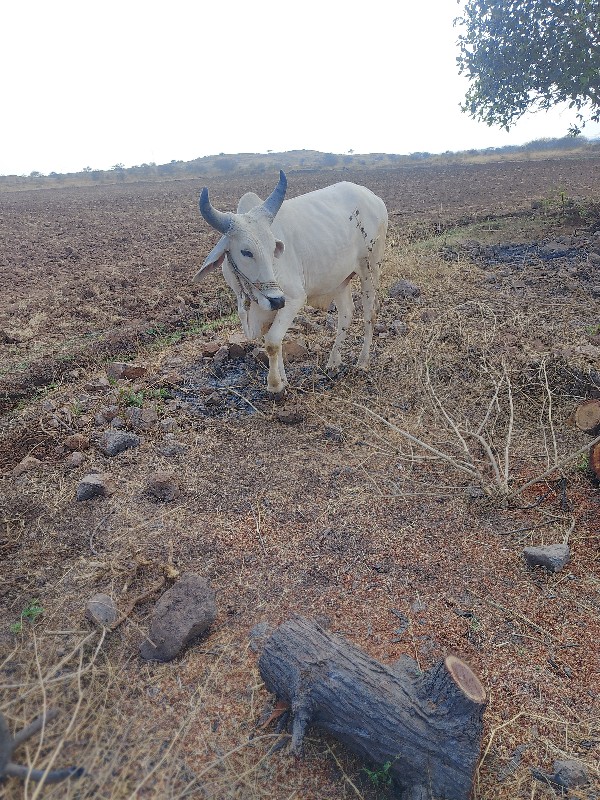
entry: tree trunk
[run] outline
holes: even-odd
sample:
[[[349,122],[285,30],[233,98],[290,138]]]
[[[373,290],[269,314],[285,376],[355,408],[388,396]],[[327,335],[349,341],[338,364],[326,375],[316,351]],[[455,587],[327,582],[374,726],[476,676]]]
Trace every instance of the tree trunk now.
[[[450,656],[422,674],[414,661],[406,656],[394,666],[384,666],[342,638],[301,617],[296,617],[280,626],[265,643],[259,662],[259,670],[268,689],[291,706],[293,717],[291,750],[299,753],[306,728],[313,725],[333,735],[377,769],[391,762],[388,773],[399,789],[403,800],[467,800],[471,792],[475,767],[479,757],[486,693],[481,683],[469,667],[455,656]]]

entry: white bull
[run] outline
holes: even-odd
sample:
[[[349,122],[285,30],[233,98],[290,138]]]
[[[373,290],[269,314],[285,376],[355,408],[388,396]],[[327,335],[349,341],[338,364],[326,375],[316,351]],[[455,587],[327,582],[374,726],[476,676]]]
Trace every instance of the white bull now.
[[[286,175],[281,171],[279,184],[265,202],[253,193],[244,194],[238,205],[237,213],[222,213],[211,206],[206,187],[202,191],[199,205],[203,218],[223,235],[193,280],[198,281],[220,265],[225,279],[237,296],[239,316],[246,336],[252,341],[263,335],[269,362],[267,388],[270,393],[281,393],[288,384],[282,356],[282,341],[294,318],[305,304],[325,310],[334,301],[338,311],[338,332],[326,367],[333,370],[342,363],[340,350],[351,322],[354,308],[350,281],[356,274],[361,281],[365,334],[358,367],[368,368],[376,311],[378,286],[388,221],[387,210],[382,200],[367,188],[346,181],[284,201],[287,184]]]

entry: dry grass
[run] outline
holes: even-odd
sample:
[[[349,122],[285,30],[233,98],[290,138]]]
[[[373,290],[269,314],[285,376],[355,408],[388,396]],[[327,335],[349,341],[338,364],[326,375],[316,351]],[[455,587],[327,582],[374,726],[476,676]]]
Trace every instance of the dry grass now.
[[[395,223],[385,265],[381,319],[387,326],[400,317],[407,325],[407,334],[376,339],[372,370],[366,375],[351,371],[324,391],[295,372],[300,388],[291,391],[285,406],[298,409],[300,422],[285,426],[271,400],[251,400],[260,413],[204,418],[157,401],[160,418],[173,417],[186,453],[172,461],[157,452],[163,436],[157,427],[147,432],[141,447],[110,461],[91,449],[84,466],[72,472],[56,450],[68,431],[48,427],[48,415],[38,403],[19,410],[5,425],[6,467],[2,482],[3,614],[0,709],[15,731],[46,709],[57,708],[60,715],[16,753],[21,762],[43,769],[75,764],[86,769],[83,779],[46,787],[9,780],[0,791],[7,800],[43,798],[208,798],[216,800],[309,800],[384,797],[349,753],[314,733],[302,762],[285,752],[286,735],[262,726],[270,707],[247,634],[262,619],[275,626],[294,612],[328,617],[333,627],[386,664],[407,653],[425,669],[448,652],[456,652],[475,667],[489,691],[482,755],[474,790],[474,800],[510,800],[556,796],[530,775],[532,766],[548,770],[555,758],[574,758],[584,763],[594,781],[599,781],[598,676],[594,655],[598,637],[598,491],[578,465],[577,452],[589,442],[567,423],[577,398],[564,387],[564,368],[586,371],[586,363],[558,364],[552,348],[576,343],[581,329],[570,324],[578,308],[553,304],[553,316],[542,309],[544,333],[553,345],[539,351],[540,308],[488,292],[478,267],[440,257],[440,237],[422,239]],[[208,576],[217,592],[219,615],[211,633],[170,664],[143,664],[137,655],[153,603],[130,604],[163,577],[191,569]],[[557,576],[526,569],[521,556],[522,546],[568,540],[574,550],[571,565]],[[129,616],[112,634],[92,630],[82,615],[86,599],[97,591],[109,592]],[[198,361],[199,336],[139,352],[154,374]],[[74,503],[76,481],[92,468],[110,471],[119,487],[113,498]],[[176,470],[182,497],[167,506],[154,503],[144,493],[147,476],[157,468]],[[73,405],[91,375],[82,372],[80,380],[47,393],[59,408]],[[419,301],[396,302],[386,291],[399,278],[410,278],[423,289]],[[332,335],[322,327],[308,336],[312,362],[324,366]],[[9,467],[27,451],[43,459],[43,469],[13,480]],[[7,629],[34,597],[45,612],[15,635]],[[477,228],[476,238],[492,242],[511,234],[508,220],[501,231]],[[91,431],[93,414],[109,400],[99,393],[84,410]],[[410,625],[399,637],[392,608],[406,614]],[[356,355],[362,329],[357,324],[349,338],[349,352]],[[476,235],[469,229],[445,237],[451,243]],[[518,354],[507,346],[508,334],[522,342]]]

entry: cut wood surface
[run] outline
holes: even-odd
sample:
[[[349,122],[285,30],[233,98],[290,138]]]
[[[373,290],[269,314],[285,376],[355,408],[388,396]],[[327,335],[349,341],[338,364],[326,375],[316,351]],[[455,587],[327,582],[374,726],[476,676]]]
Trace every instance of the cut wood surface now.
[[[486,694],[481,682],[466,663],[452,655],[434,665],[428,672],[421,672],[413,660],[406,656],[393,666],[383,665],[341,637],[325,630],[311,620],[296,617],[280,626],[265,643],[259,662],[260,673],[268,689],[291,706],[293,718],[291,747],[294,752],[299,752],[307,727],[314,726],[332,734],[372,766],[379,768],[391,761],[389,772],[404,800],[467,800],[471,794],[474,772],[479,756]]]
[[[590,399],[580,404],[575,411],[575,422],[577,427],[584,432],[594,436],[600,433],[600,400],[596,399]]]

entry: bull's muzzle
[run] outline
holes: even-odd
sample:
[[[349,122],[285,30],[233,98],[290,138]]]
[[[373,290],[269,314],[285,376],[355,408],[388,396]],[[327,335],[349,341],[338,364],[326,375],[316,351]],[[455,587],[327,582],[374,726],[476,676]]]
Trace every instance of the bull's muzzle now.
[[[285,297],[286,296],[282,295],[277,297],[269,297],[267,298],[273,310],[279,310],[285,306]]]

